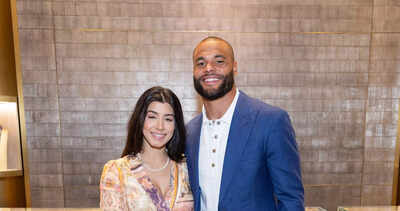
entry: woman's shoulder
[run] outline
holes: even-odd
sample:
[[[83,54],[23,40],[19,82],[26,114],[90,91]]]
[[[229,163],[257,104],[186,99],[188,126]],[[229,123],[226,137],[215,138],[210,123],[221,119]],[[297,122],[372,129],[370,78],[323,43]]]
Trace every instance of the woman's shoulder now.
[[[107,161],[105,165],[104,166],[104,170],[109,169],[115,168],[119,169],[124,168],[130,168],[138,162],[135,161],[139,160],[134,156],[130,155],[126,155],[126,156],[116,159]]]
[[[110,160],[105,163],[105,166],[118,166],[124,163],[127,158],[126,157],[128,156],[124,156],[124,157],[116,159],[114,159]]]

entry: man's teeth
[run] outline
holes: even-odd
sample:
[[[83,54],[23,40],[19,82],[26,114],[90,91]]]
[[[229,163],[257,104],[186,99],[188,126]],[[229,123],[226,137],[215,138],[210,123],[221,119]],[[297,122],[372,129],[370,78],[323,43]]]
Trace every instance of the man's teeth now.
[[[219,80],[216,78],[209,78],[204,80],[206,81],[204,82],[213,82]]]

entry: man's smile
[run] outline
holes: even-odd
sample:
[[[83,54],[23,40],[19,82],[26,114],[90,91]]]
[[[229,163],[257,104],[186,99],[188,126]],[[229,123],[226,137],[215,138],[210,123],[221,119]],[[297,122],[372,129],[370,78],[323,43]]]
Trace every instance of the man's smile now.
[[[206,75],[201,77],[200,80],[207,85],[214,85],[221,81],[224,77],[220,75],[213,74],[211,75]]]

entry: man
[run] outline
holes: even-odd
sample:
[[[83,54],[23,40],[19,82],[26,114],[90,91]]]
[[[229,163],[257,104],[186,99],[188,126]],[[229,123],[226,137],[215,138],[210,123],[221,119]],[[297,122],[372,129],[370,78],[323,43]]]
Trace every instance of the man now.
[[[237,65],[231,45],[223,39],[216,37],[208,37],[200,42],[194,50],[193,55],[193,76],[195,89],[200,95],[204,103],[202,113],[189,122],[187,126],[188,131],[186,153],[191,186],[195,202],[195,211],[236,211],[255,211],[259,210],[268,211],[304,211],[304,191],[301,179],[300,161],[294,132],[289,117],[285,111],[252,98],[237,89],[234,82],[234,78],[237,74]]]

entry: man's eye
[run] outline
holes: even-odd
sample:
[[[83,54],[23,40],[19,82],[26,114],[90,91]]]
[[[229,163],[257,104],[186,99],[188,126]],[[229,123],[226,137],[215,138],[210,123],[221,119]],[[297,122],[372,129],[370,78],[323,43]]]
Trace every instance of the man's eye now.
[[[199,62],[198,61],[197,66],[204,66],[206,64],[203,62]]]
[[[225,62],[223,60],[219,60],[215,62],[218,64],[223,64]]]

